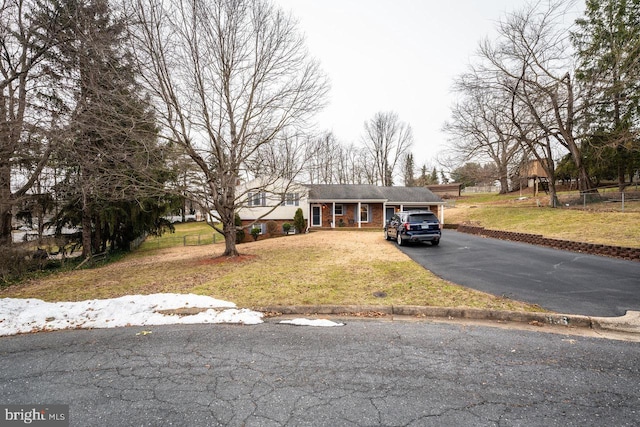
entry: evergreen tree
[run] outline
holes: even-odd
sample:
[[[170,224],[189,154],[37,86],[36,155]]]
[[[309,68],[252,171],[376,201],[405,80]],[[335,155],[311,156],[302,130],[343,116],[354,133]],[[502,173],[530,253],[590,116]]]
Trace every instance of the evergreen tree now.
[[[405,158],[404,177],[404,185],[408,187],[415,186],[414,169],[414,159],[412,153],[408,153]]]
[[[296,233],[304,233],[306,229],[306,221],[304,217],[303,212],[301,208],[298,208],[295,213],[294,215],[293,224],[296,231]]]
[[[435,167],[434,167],[430,176],[429,183],[431,185],[435,185],[439,183],[438,180],[437,172]]]
[[[640,0],[586,0],[585,18],[577,20],[579,30],[573,35],[579,62],[577,77],[590,89],[589,97],[591,101],[584,124],[595,137],[590,140],[598,142],[591,154],[616,164],[618,181],[622,188],[625,184],[625,174],[635,168],[630,165],[633,152],[639,150],[638,129],[640,121],[640,63],[638,59],[640,52]]]
[[[93,252],[105,249],[107,242],[120,249],[128,249],[130,241],[145,232],[156,232],[161,224],[159,219],[172,200],[161,191],[163,182],[169,178],[157,141],[157,127],[146,100],[140,96],[130,55],[124,40],[125,21],[114,16],[106,0],[63,0],[57,4],[60,20],[69,23],[68,30],[61,37],[50,70],[66,94],[60,98],[65,99],[69,108],[68,131],[64,151],[60,156],[60,163],[66,165],[66,176],[57,189],[66,199],[66,209],[62,209],[59,223],[68,222],[82,227],[83,256],[88,257]]]

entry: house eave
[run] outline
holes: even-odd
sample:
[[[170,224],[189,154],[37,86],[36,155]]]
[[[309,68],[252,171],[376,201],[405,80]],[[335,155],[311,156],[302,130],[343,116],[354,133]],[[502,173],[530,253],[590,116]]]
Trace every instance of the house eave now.
[[[389,204],[400,205],[426,205],[424,204],[433,205],[444,205],[447,203],[444,201],[388,201],[385,203]]]
[[[315,204],[322,203],[377,203],[385,203],[389,202],[385,199],[308,199],[310,204],[311,203]]]

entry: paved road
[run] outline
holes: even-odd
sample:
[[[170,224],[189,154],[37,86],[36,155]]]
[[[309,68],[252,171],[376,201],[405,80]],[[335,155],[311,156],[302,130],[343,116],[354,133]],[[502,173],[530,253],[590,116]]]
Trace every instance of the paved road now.
[[[596,316],[619,316],[630,310],[640,311],[640,263],[559,250],[522,243],[481,237],[445,229],[440,245],[434,248],[427,244],[402,247],[402,251],[434,273],[447,280],[478,290],[536,304],[555,312]]]
[[[346,327],[312,328],[267,323],[256,326],[211,325],[166,326],[149,328],[152,334],[137,335],[143,328],[62,331],[0,338],[0,404],[70,404],[71,426],[366,426],[515,426],[636,426],[640,424],[640,385],[639,343],[473,326],[423,322],[347,321]]]

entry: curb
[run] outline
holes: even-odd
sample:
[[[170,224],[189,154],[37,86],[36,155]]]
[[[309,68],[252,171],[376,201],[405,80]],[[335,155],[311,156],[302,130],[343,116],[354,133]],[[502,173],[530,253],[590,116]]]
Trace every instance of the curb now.
[[[473,320],[488,320],[504,322],[514,322],[532,324],[542,324],[593,329],[597,330],[630,333],[640,333],[640,311],[627,311],[624,316],[616,317],[597,317],[580,315],[551,313],[507,311],[463,308],[412,306],[369,306],[349,305],[345,306],[335,305],[311,305],[309,306],[276,306],[254,307],[254,310],[266,313],[271,313],[275,316],[282,315],[346,315],[362,317],[403,316],[422,318],[464,319]]]

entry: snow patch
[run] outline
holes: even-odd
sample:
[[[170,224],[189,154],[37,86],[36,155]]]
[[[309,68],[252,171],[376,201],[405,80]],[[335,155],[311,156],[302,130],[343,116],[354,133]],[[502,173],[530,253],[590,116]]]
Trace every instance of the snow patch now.
[[[99,299],[76,302],[61,302],[51,303],[36,299],[22,299],[6,298],[0,299],[0,336],[4,336],[30,332],[85,328],[108,328],[130,326],[211,323],[236,323],[250,325],[262,323],[262,313],[244,309],[237,309],[234,303],[194,294],[154,294],[150,295],[133,295],[110,299]],[[192,316],[179,316],[175,314],[162,314],[157,311],[172,310],[186,307],[207,309]]]
[[[325,319],[312,319],[314,320],[303,318],[295,318],[297,319],[285,320],[278,322],[284,324],[289,324],[299,326],[327,327],[344,326],[344,323],[338,323]]]

